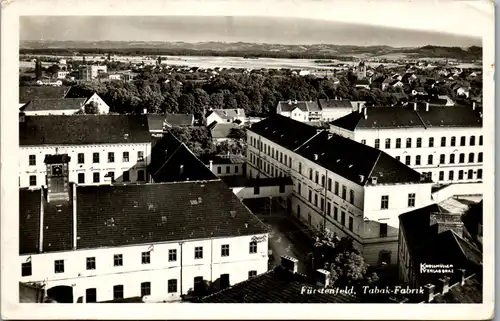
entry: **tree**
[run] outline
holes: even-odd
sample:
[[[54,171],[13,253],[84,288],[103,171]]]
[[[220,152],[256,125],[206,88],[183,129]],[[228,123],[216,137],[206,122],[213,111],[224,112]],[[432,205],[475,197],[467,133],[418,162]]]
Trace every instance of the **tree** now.
[[[99,114],[99,109],[97,105],[94,101],[91,101],[91,102],[86,105],[85,104],[84,110],[85,114]]]
[[[224,108],[224,96],[222,93],[218,92],[219,93],[215,93],[210,96],[210,107],[214,109],[220,109]]]
[[[57,74],[57,73],[60,69],[59,65],[55,64],[47,68],[46,72],[51,75],[53,75]]]

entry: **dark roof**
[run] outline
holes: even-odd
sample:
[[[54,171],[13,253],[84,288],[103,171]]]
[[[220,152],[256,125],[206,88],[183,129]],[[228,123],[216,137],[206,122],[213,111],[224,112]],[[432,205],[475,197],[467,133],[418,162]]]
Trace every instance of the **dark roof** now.
[[[482,127],[482,108],[477,108],[473,111],[472,107],[462,106],[456,106],[453,108],[442,106],[431,106],[427,112],[424,107],[419,106],[416,111],[410,106],[405,107],[375,107],[366,109],[367,116],[365,120],[363,113],[353,112],[343,117],[334,120],[331,124],[348,130],[362,129],[397,128],[420,128],[424,129],[430,127]]]
[[[21,146],[46,145],[100,144],[111,143],[146,143],[151,141],[150,135],[148,127],[147,117],[143,115],[82,115],[70,116],[26,116],[24,122],[19,122],[19,140]]]
[[[71,158],[68,154],[57,154],[53,155],[45,155],[44,163],[47,164],[54,164],[69,163]]]
[[[329,108],[347,108],[352,109],[351,101],[343,99],[342,100],[328,99],[319,99],[319,103],[322,109]]]
[[[313,111],[319,111],[321,110],[321,106],[319,105],[317,101],[294,101],[290,100],[288,101],[280,101],[279,104],[281,108],[282,112],[290,112],[296,108],[298,108],[302,111],[304,112]]]
[[[243,176],[234,176],[222,176],[221,179],[227,186],[232,187],[254,187],[258,186],[263,187],[270,186],[274,186],[293,185],[293,182],[291,178],[286,176],[282,177],[274,177],[254,179],[250,179]]]
[[[44,227],[43,232],[43,252],[60,251],[70,251],[73,247],[73,209],[72,192],[71,190],[69,201],[51,201],[49,204],[44,197],[44,218],[43,223]]]
[[[57,87],[49,86],[19,86],[19,103],[25,104],[34,99],[59,98],[64,98],[67,93],[70,89],[70,87],[64,86]]]
[[[98,248],[157,242],[174,241],[215,237],[230,237],[266,233],[265,225],[257,219],[221,181],[190,182],[159,184],[96,186],[78,187],[77,205],[78,213],[77,218],[78,248]]]
[[[238,117],[245,117],[245,113],[244,109],[240,108],[236,108],[238,109],[214,109],[210,111],[209,112],[207,116],[213,113],[217,114],[217,115],[223,119],[230,119]]]
[[[300,293],[303,287],[311,287],[319,289],[316,285],[315,281],[301,274],[294,274],[279,266],[274,269],[265,273],[236,284],[228,288],[198,300],[202,303],[353,303],[360,302],[355,297],[344,294],[328,295],[318,293],[306,295]]]
[[[432,303],[483,303],[483,297],[482,295],[483,291],[482,280],[478,279],[477,275],[475,275],[470,277],[465,280],[463,285],[459,283],[453,285],[449,288],[448,292],[444,294],[440,293],[434,296]]]
[[[148,114],[147,117],[149,129],[151,131],[163,131],[164,127],[165,120],[165,116],[164,115],[156,114]]]
[[[292,151],[299,147],[317,133],[317,129],[301,122],[296,121],[288,117],[283,116],[276,114],[274,114],[259,122],[252,125],[250,129],[253,132],[269,139],[279,145]]]
[[[168,126],[192,126],[194,122],[194,115],[192,114],[166,114],[165,121],[166,119],[167,125]]]
[[[161,138],[155,140],[151,153],[150,162],[148,166],[148,171],[152,176],[157,172],[182,144],[174,135],[169,132],[164,132]]]
[[[212,138],[216,139],[221,138],[227,138],[231,136],[232,130],[233,129],[241,128],[241,126],[235,123],[219,123],[215,122],[209,125],[209,130],[210,128]]]
[[[19,217],[19,253],[24,254],[37,253],[39,250],[39,240],[40,232],[39,228],[40,222],[41,196],[41,191],[37,190],[19,189],[19,204],[20,208]]]
[[[55,111],[76,110],[80,110],[83,106],[86,100],[85,98],[50,98],[46,99],[34,99],[30,101],[27,105],[23,106],[22,110],[26,112],[27,111]]]
[[[232,154],[228,155],[211,155],[205,156],[202,158],[203,162],[207,165],[212,161],[214,165],[221,164],[241,164],[246,162],[246,159],[244,155],[235,155]]]
[[[359,80],[355,80],[354,83],[356,85],[370,85],[370,81],[367,79],[357,79]]]
[[[72,86],[67,92],[64,97],[67,98],[82,98],[89,99],[94,93],[93,91],[86,88],[83,88]]]

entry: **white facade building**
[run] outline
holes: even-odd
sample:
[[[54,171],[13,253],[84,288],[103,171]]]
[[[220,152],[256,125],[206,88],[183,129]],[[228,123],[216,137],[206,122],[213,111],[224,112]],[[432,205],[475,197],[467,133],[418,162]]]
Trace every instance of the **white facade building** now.
[[[331,121],[349,114],[350,113],[358,108],[358,103],[354,103],[350,101],[336,97],[335,99],[319,99],[316,101],[281,101],[279,102],[276,110],[277,114],[287,117],[297,121],[306,122],[322,121],[326,122]]]
[[[224,288],[247,279],[251,276],[266,272],[268,264],[268,239],[265,227],[236,197],[221,181],[160,184],[70,187],[68,197],[51,200],[51,191],[20,189],[20,239],[20,282],[31,282],[43,285],[47,295],[58,302],[99,302],[137,297],[153,302],[176,301],[195,290],[205,282],[213,282],[216,288]]]
[[[412,168],[428,176],[435,182],[446,184],[460,182],[481,182],[483,178],[483,151],[482,108],[459,106],[452,108],[427,105],[421,108],[414,106],[401,108],[389,107],[364,108],[361,113],[354,113],[337,120],[330,124],[331,132],[384,151]]]
[[[432,203],[431,194],[432,183],[415,171],[382,152],[372,148],[324,131],[318,131],[312,127],[279,115],[274,115],[253,126],[248,132],[247,177],[267,177],[290,176],[293,181],[293,194],[284,202],[289,211],[307,225],[318,230],[324,229],[339,236],[347,236],[352,238],[356,247],[361,251],[369,264],[376,265],[383,263],[396,264],[398,228],[398,215],[411,209],[426,206]]]
[[[240,108],[235,109],[213,109],[208,112],[206,116],[206,121],[207,125],[211,124],[215,122],[218,123],[230,123],[234,122],[238,120],[242,123],[246,123],[247,119],[244,109]]]
[[[101,114],[108,114],[110,108],[104,101],[97,93],[95,93],[86,100],[85,105],[86,106],[92,103],[94,103],[97,107],[100,115]]]
[[[69,168],[69,181],[83,185],[101,184],[106,181],[106,176],[118,183],[149,181],[146,168],[150,161],[151,149],[151,140],[146,116],[100,115],[80,115],[76,116],[31,116],[21,117],[19,126],[20,130],[19,187],[27,187],[36,188],[47,184],[45,178],[47,168],[45,162],[46,155],[65,154],[70,157]]]
[[[85,65],[87,66],[82,66],[80,69],[80,79],[83,80],[88,81],[93,80],[98,78],[99,74],[103,73],[107,73],[107,66],[105,65],[102,66],[98,65]]]

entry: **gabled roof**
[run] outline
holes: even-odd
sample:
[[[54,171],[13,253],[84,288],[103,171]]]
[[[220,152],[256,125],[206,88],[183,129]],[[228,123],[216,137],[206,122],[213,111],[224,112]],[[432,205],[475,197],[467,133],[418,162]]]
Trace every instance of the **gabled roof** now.
[[[281,107],[281,111],[284,112],[290,112],[297,108],[304,112],[315,111],[321,111],[321,106],[317,104],[319,103],[316,101],[294,101],[291,100],[287,101],[280,101],[279,103],[279,107]]]
[[[65,86],[56,87],[50,86],[19,86],[19,103],[25,104],[34,99],[62,98],[64,98],[67,93],[71,87]]]
[[[164,115],[156,114],[148,114],[147,117],[149,129],[152,132],[163,132],[165,120],[165,116]]]
[[[329,99],[319,99],[319,103],[322,109],[325,110],[323,109],[336,108],[334,109],[341,108],[352,109],[352,106],[350,100],[346,100],[342,99],[343,100]]]
[[[86,100],[85,98],[48,98],[46,99],[33,99],[26,105],[21,109],[24,111],[57,111],[76,110],[80,110],[83,106]]]
[[[151,141],[150,135],[148,127],[147,117],[142,115],[70,115],[68,116],[26,116],[23,122],[19,122],[19,138],[20,146],[57,145],[94,144],[135,143],[147,143]]]
[[[165,117],[165,120],[167,124],[167,126],[192,126],[194,122],[194,115],[192,114],[173,114],[167,113]]]
[[[209,116],[213,112],[223,119],[228,120],[226,119],[231,119],[239,117],[245,117],[245,110],[241,108],[236,108],[238,109],[214,109],[209,112]]]
[[[472,107],[464,106],[456,106],[452,109],[447,106],[431,106],[428,111],[420,107],[416,111],[410,106],[405,107],[375,107],[366,109],[367,116],[365,120],[363,113],[355,112],[335,120],[330,124],[352,131],[358,129],[404,128],[421,128],[423,129],[431,127],[482,127],[482,108],[476,108],[474,111]]]
[[[231,135],[233,129],[241,128],[241,126],[235,123],[218,123],[214,121],[213,123],[208,126],[210,130],[212,138],[217,139],[225,138],[229,138]]]
[[[279,266],[272,270],[234,285],[229,288],[220,291],[200,299],[199,303],[355,303],[360,301],[354,297],[342,293],[335,295],[316,293],[307,295],[301,294],[303,287],[311,288],[316,288],[317,282],[303,275],[290,272]]]

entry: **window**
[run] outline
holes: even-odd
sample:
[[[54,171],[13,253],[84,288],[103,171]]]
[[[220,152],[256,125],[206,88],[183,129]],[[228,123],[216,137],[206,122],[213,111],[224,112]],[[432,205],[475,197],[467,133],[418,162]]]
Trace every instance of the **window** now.
[[[445,162],[445,156],[446,155],[442,154],[440,156],[440,161],[439,162],[440,164],[444,164]]]
[[[221,246],[221,256],[224,257],[228,257],[229,255],[229,244],[226,244]]]
[[[334,191],[335,195],[337,195],[338,197],[339,193],[339,183],[337,182],[335,182],[335,187]]]
[[[338,209],[335,205],[334,208],[334,220],[338,221]]]
[[[481,145],[482,147],[483,143],[483,137],[481,134],[479,137],[479,145]]]
[[[230,166],[226,166],[226,173],[229,174],[230,172]]]
[[[25,262],[27,263],[22,263],[22,276],[31,276],[32,274],[32,266],[31,262]]]
[[[400,161],[400,156],[397,156],[394,158],[398,161]]]
[[[150,264],[151,262],[151,255],[149,251],[147,252],[142,252],[141,256],[141,260],[142,264]]]
[[[171,262],[176,261],[177,259],[177,250],[175,249],[169,249],[169,254],[168,261]]]
[[[363,139],[362,138],[361,143],[366,145],[366,141],[367,140]]]
[[[144,170],[138,170],[137,175],[138,175],[137,177],[137,181],[145,181],[145,174]]]
[[[84,184],[85,182],[85,173],[78,173],[78,183],[80,184]]]
[[[255,277],[257,275],[257,271],[256,270],[252,270],[248,272],[248,277],[249,279]]]
[[[253,241],[249,243],[249,253],[252,254],[258,253],[257,252],[257,242]]]
[[[478,169],[477,172],[477,179],[482,179],[482,169]]]
[[[462,180],[463,178],[464,173],[463,170],[460,170],[458,176],[458,180]]]
[[[474,153],[469,153],[468,161],[469,163],[473,163],[474,161]]]
[[[56,273],[64,273],[64,260],[55,260],[54,264],[55,272]]]
[[[417,138],[416,146],[417,148],[421,148],[422,146],[422,138]]]
[[[95,270],[96,268],[96,258],[94,257],[87,257],[86,260],[86,269],[89,270]]]
[[[86,303],[95,303],[97,301],[96,294],[96,288],[88,288],[90,289],[86,289]]]
[[[36,164],[36,155],[29,155],[29,165],[31,166],[35,166]]]
[[[432,165],[433,163],[433,155],[428,155],[428,165]]]
[[[319,174],[316,170],[315,175],[315,183],[318,184],[319,184]]]
[[[464,136],[463,135],[460,139],[460,146],[465,146],[466,142],[466,137]]]
[[[108,163],[114,163],[114,152],[108,152]]]
[[[454,164],[455,162],[455,156],[456,155],[452,154],[450,156],[450,164]]]
[[[419,155],[417,155],[415,161],[415,165],[421,165],[421,156]]]
[[[177,291],[177,279],[169,279],[168,282],[168,293],[176,293]]]
[[[254,189],[254,195],[256,195],[260,194],[260,187],[259,186],[255,186]]]
[[[320,201],[320,208],[323,212],[324,208],[324,198],[322,197]]]
[[[93,153],[93,163],[99,163],[99,153]]]
[[[129,152],[123,152],[123,162],[129,162]]]
[[[391,143],[391,142],[390,138],[386,138],[385,143],[385,147],[386,149],[390,149]]]
[[[228,288],[230,285],[230,278],[229,274],[221,274],[220,277],[220,288],[223,289]]]
[[[123,174],[123,182],[129,182],[130,180],[130,173],[127,169],[127,171],[124,171]]]
[[[222,167],[221,166],[217,166],[217,173],[220,174],[222,173]]]
[[[468,171],[468,177],[466,178],[470,179],[473,179],[473,171],[474,170],[470,169]]]
[[[318,196],[315,192],[314,197],[314,205],[317,206],[318,206]]]
[[[141,285],[141,296],[146,296],[151,295],[151,283],[149,282],[142,282]]]
[[[380,223],[380,237],[387,237],[387,233],[388,227],[387,223]]]
[[[462,152],[459,156],[459,163],[464,163],[465,161],[465,154],[463,153]]]
[[[114,257],[114,266],[123,266],[123,254],[115,254]]]
[[[326,176],[322,175],[321,180],[321,186],[324,187],[325,187],[325,177]]]
[[[235,173],[238,173],[239,167],[237,166],[235,166]]]
[[[331,216],[331,203],[329,202],[327,202],[327,215],[330,216]]]
[[[302,165],[299,161],[298,166],[298,170],[299,174],[302,174]]]
[[[309,169],[309,179],[312,180],[313,178],[313,170],[311,169]]]
[[[308,199],[309,202],[312,202],[312,192],[313,191],[309,190]]]
[[[471,146],[475,146],[475,136],[471,136],[470,139],[469,145]]]
[[[349,215],[348,227],[350,231],[353,231],[353,218],[350,216]]]
[[[123,299],[124,292],[123,285],[117,285],[113,286],[113,299],[115,300],[119,299]]]
[[[195,247],[195,259],[202,259],[203,257],[203,247]]]
[[[439,181],[443,181],[444,179],[444,171],[440,171],[439,174],[439,178],[438,179]]]
[[[301,184],[302,183],[298,182],[298,194],[301,195]]]
[[[328,184],[327,182],[328,186],[328,191],[332,191],[332,179],[330,178],[328,178]]]
[[[408,195],[408,207],[415,207],[415,193],[411,193],[409,194]]]
[[[405,155],[405,163],[406,165],[410,165],[411,163],[411,156],[407,155],[406,157]]]
[[[451,136],[450,145],[451,146],[453,147],[456,146],[456,137],[453,136],[452,138]]]
[[[300,217],[301,209],[299,203],[297,206],[297,216]]]
[[[445,147],[446,145],[446,137],[441,137],[441,147]]]
[[[30,175],[29,178],[29,182],[30,186],[36,186],[37,182],[37,178],[36,175]]]
[[[434,139],[435,138],[431,137],[429,139],[429,147],[434,147]]]
[[[346,186],[343,185],[342,188],[342,198],[343,200],[347,200],[347,190]]]
[[[477,158],[478,163],[482,163],[483,161],[483,153],[481,152],[479,153],[478,154],[478,160]]]
[[[376,138],[378,139],[375,139],[375,148],[378,149],[380,148],[380,139]]]
[[[93,173],[93,183],[99,183],[100,181],[100,174],[98,173]]]
[[[280,185],[279,188],[279,193],[285,193],[285,185]]]
[[[354,204],[354,194],[355,196],[354,190],[350,190],[350,195],[349,202],[352,204]]]
[[[449,180],[453,180],[454,178],[454,171],[450,171],[449,174]]]
[[[381,197],[381,209],[388,209],[389,201],[389,196],[387,195],[385,195]]]
[[[342,226],[345,226],[345,212],[343,211],[341,211],[341,222]]]
[[[401,138],[397,138],[396,141],[396,148],[401,148]]]
[[[412,142],[411,138],[407,138],[406,143],[406,148],[411,148]]]
[[[84,153],[78,153],[78,164],[84,164],[85,160]]]
[[[140,161],[144,161],[144,152],[142,151],[138,151],[137,156],[137,160]]]

